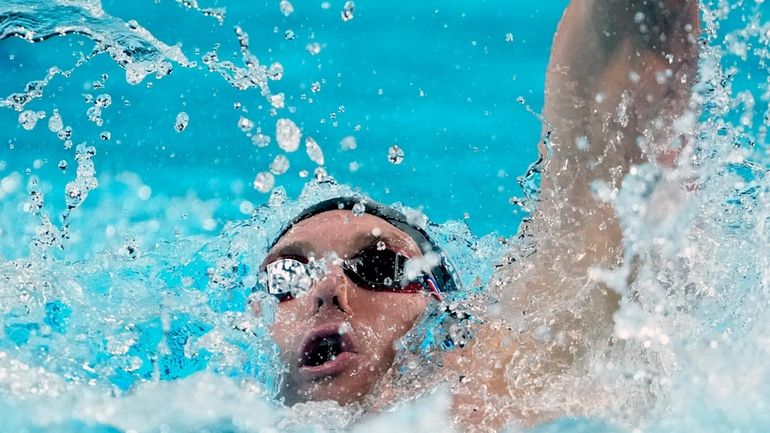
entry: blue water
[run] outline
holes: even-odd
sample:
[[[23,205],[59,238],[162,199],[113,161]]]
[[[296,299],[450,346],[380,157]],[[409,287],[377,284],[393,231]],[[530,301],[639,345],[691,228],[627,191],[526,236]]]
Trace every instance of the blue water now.
[[[201,8],[225,8],[223,21],[171,0],[101,1],[108,18],[103,21],[61,1],[0,0],[0,9],[25,10],[56,33],[56,25],[84,25],[87,34],[59,36],[34,44],[16,37],[0,40],[0,98],[22,90],[56,66],[62,70],[25,109],[46,112],[31,131],[24,128],[16,110],[0,107],[0,126],[7,137],[0,141],[0,413],[0,431],[133,432],[180,431],[446,431],[450,398],[442,389],[358,424],[349,411],[326,401],[287,409],[274,403],[278,354],[265,329],[274,304],[256,295],[266,315],[257,318],[246,306],[255,278],[255,265],[282,224],[309,203],[357,189],[387,203],[401,201],[444,225],[429,228],[461,270],[467,293],[493,296],[478,307],[501,314],[515,333],[528,333],[559,348],[548,327],[559,316],[582,318],[583,276],[563,275],[567,282],[545,308],[504,310],[511,295],[533,305],[543,301],[517,282],[538,257],[519,225],[525,213],[510,200],[524,195],[517,180],[537,158],[545,67],[556,23],[567,2],[357,2],[352,20],[341,20],[343,1],[294,4],[294,13],[284,17],[277,2],[201,1]],[[556,375],[540,375],[540,352],[520,352],[527,362],[506,365],[545,396],[516,402],[569,416],[535,428],[534,432],[632,431],[669,432],[766,432],[770,376],[767,366],[768,240],[767,172],[768,46],[767,5],[758,1],[701,2],[707,21],[698,94],[703,104],[691,156],[672,171],[649,164],[636,167],[609,200],[615,208],[624,235],[623,248],[636,268],[591,269],[609,280],[621,299],[607,343],[573,333],[588,349],[578,362]],[[283,78],[265,81],[272,95],[284,93],[286,107],[273,112],[258,86],[239,91],[202,61],[215,46],[220,60],[244,67],[236,31],[249,34],[249,51],[265,66],[280,62]],[[275,125],[278,118],[290,118],[303,130],[302,148],[289,154],[290,170],[276,177],[272,193],[257,192],[252,183],[282,152],[276,144]],[[304,138],[310,136],[324,149],[324,168],[342,186],[304,186],[318,166],[304,152]],[[122,50],[99,54],[76,67],[79,58],[89,55],[106,28],[134,58],[121,62]],[[72,148],[48,129],[55,108],[72,131]],[[159,70],[130,85],[132,65],[142,59]],[[102,94],[111,97],[98,125],[87,117]],[[419,327],[403,343],[429,345],[430,333]],[[264,149],[251,144],[258,127],[273,138]],[[163,44],[132,36],[130,28],[147,28]],[[403,163],[391,164],[387,151],[395,144],[404,151]],[[163,49],[173,69],[166,75],[156,47]],[[181,133],[174,126],[180,112],[190,119]],[[344,151],[339,142],[353,136],[358,148]],[[247,134],[238,127],[242,116],[255,124]],[[506,283],[487,291],[492,272]],[[64,188],[71,192],[68,203],[85,200],[67,212]],[[534,177],[526,180],[528,193],[538,191]],[[569,238],[545,241],[570,248]],[[321,51],[312,56],[307,47],[315,42]]]
[[[132,2],[104,1],[105,12],[125,20],[134,19],[170,46],[178,42],[192,60],[221,42],[220,58],[236,60],[237,43],[233,29],[237,24],[249,33],[253,52],[264,64],[280,61],[287,72],[281,81],[272,83],[272,91],[286,93],[286,105],[297,107],[291,118],[324,148],[328,173],[386,202],[401,201],[420,208],[437,221],[465,218],[475,233],[514,234],[523,213],[508,200],[522,194],[515,181],[537,157],[536,144],[540,135],[540,122],[515,100],[522,96],[536,113],[542,109],[544,72],[553,32],[566,0],[543,3],[490,1],[459,5],[442,2],[359,4],[351,21],[340,20],[341,3],[322,10],[321,2],[295,6],[295,13],[285,18],[275,2],[209,2],[227,9],[224,25],[169,0]],[[26,108],[58,107],[75,132],[75,141],[94,140],[99,148],[94,162],[100,172],[134,171],[158,194],[182,195],[193,189],[203,198],[216,197],[225,202],[234,199],[232,183],[250,184],[257,172],[266,169],[278,148],[257,149],[236,125],[241,114],[270,133],[275,121],[256,89],[241,93],[225,83],[217,74],[176,66],[168,80],[149,77],[135,87],[126,83],[124,71],[103,55],[75,71],[70,78],[56,77],[43,97]],[[42,78],[49,67],[71,68],[76,59],[72,54],[91,50],[84,37],[54,38],[32,49],[27,42],[14,38],[0,44],[1,67],[6,78],[0,85],[0,95],[20,91],[29,80]],[[63,180],[55,164],[61,159],[75,162],[43,125],[28,133],[18,125],[16,112],[0,111],[0,124],[8,133],[8,146],[0,156],[9,170],[29,168],[35,158],[49,161],[37,171],[50,181]],[[109,93],[115,103],[104,111],[104,127],[97,127],[87,120],[82,93]],[[290,170],[277,181],[295,196],[304,182],[296,173],[314,166],[304,155],[292,158]],[[387,149],[395,143],[405,151],[405,161],[397,167],[387,161]],[[178,135],[172,126],[179,111],[186,111],[191,119],[187,131]],[[338,143],[346,136],[356,137],[358,149],[343,153]],[[238,196],[258,204],[267,196],[247,188]],[[102,74],[110,75],[103,89],[87,89]],[[323,49],[314,57],[304,47],[317,41]],[[99,132],[110,131],[111,140],[99,143]],[[315,80],[323,84],[318,94],[309,89]],[[221,221],[239,215],[221,210]],[[295,32],[294,40],[285,39],[287,30]],[[232,108],[237,101],[248,113]],[[358,163],[358,171],[351,172],[350,163]]]

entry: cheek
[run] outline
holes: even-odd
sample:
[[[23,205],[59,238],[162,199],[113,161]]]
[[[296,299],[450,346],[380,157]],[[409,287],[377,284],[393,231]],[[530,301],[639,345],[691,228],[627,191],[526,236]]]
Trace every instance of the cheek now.
[[[289,302],[278,304],[275,321],[270,328],[271,336],[283,351],[285,351],[293,346],[295,341],[300,335],[302,324],[297,314],[297,309]]]
[[[400,337],[413,326],[418,317],[424,312],[429,301],[427,298],[419,295],[391,294],[380,294],[382,295],[378,301],[375,314],[377,327],[396,338]]]

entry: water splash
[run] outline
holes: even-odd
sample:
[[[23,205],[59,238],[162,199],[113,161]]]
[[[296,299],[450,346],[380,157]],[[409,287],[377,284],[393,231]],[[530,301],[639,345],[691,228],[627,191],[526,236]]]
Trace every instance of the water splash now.
[[[79,34],[87,37],[96,43],[92,56],[101,52],[106,52],[121,66],[126,69],[126,78],[129,83],[138,84],[149,74],[154,73],[160,77],[167,75],[171,69],[171,61],[187,68],[195,65],[182,53],[180,46],[169,46],[155,38],[149,31],[133,20],[126,22],[105,13],[99,0],[84,1],[64,0],[31,3],[21,0],[7,0],[0,4],[0,40],[12,37],[18,37],[33,43],[68,34]],[[28,101],[42,95],[42,90],[54,76],[63,73],[52,69],[44,80],[28,84],[25,94],[8,97],[15,102],[10,106],[18,111]]]

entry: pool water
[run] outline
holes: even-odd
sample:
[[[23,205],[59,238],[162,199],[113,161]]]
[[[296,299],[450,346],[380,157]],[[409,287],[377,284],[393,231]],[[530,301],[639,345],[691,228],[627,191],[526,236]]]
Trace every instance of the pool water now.
[[[545,68],[555,27],[567,2],[480,1],[469,4],[438,2],[259,2],[171,0],[0,0],[0,122],[8,140],[0,145],[0,306],[0,407],[5,431],[109,432],[448,431],[450,398],[442,387],[371,419],[327,401],[284,408],[274,402],[280,368],[277,349],[266,331],[275,304],[250,292],[257,279],[256,267],[282,224],[311,202],[359,191],[385,203],[400,202],[437,222],[429,230],[458,265],[467,294],[490,295],[486,284],[494,275],[516,275],[523,264],[501,260],[531,247],[519,227],[537,193],[537,173],[525,176],[538,157]],[[705,27],[697,98],[703,108],[690,158],[675,170],[646,165],[633,168],[619,190],[600,196],[615,207],[623,228],[625,250],[640,260],[631,283],[626,269],[599,271],[622,298],[613,331],[619,345],[586,354],[584,365],[553,381],[553,407],[580,407],[585,382],[602,392],[595,408],[534,428],[534,432],[669,431],[765,432],[770,372],[766,366],[768,322],[763,313],[768,300],[767,205],[768,46],[770,31],[764,2],[711,0],[701,4]],[[500,313],[514,324],[530,326],[513,312]],[[263,315],[257,318],[246,305],[261,302]],[[695,184],[686,194],[677,186]],[[527,431],[512,424],[505,431]]]

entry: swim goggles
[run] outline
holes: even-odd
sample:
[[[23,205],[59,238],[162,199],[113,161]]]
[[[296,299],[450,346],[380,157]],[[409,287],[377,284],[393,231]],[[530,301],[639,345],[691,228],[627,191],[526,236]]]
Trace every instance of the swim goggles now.
[[[344,274],[354,283],[363,289],[380,292],[411,293],[425,292],[433,295],[437,300],[441,300],[440,292],[434,277],[429,273],[422,273],[411,280],[406,277],[405,267],[409,258],[391,249],[374,245],[363,249],[350,259],[340,261]],[[266,292],[274,296],[281,302],[288,301],[309,291],[314,281],[322,279],[326,273],[325,260],[311,260],[287,257],[278,259],[268,264],[260,279]]]

